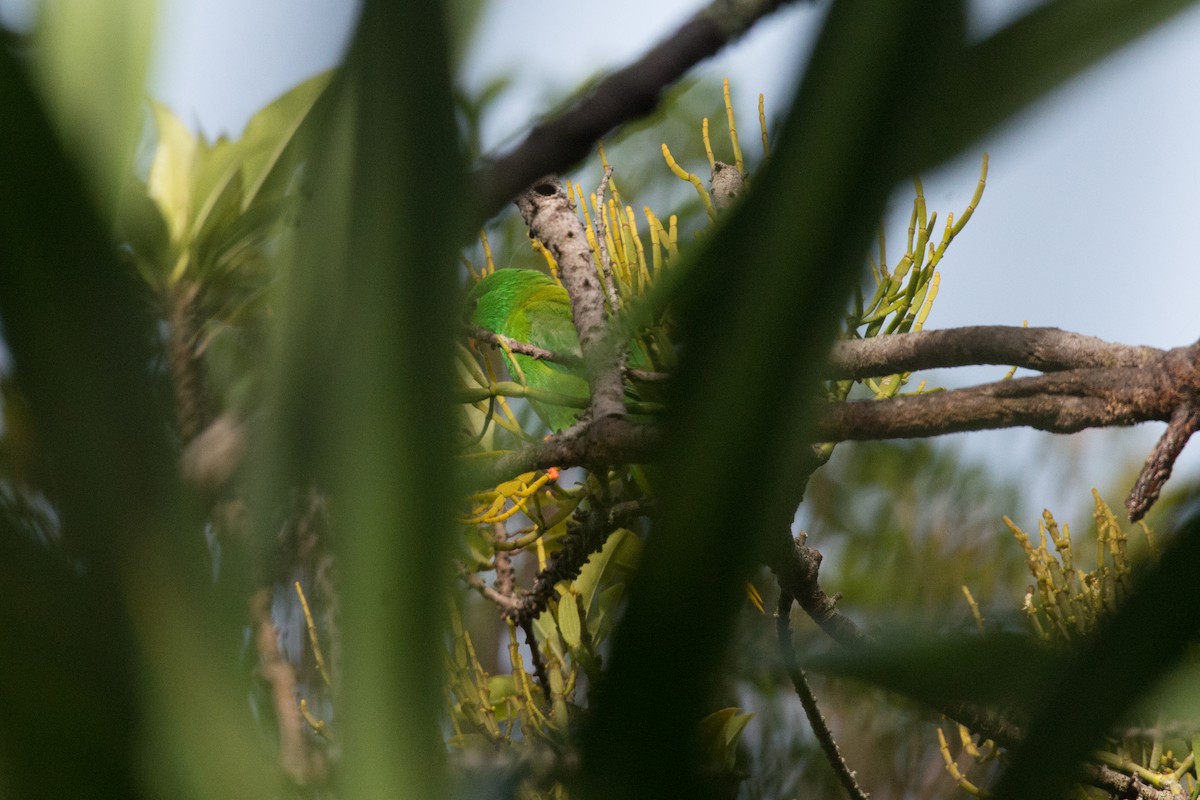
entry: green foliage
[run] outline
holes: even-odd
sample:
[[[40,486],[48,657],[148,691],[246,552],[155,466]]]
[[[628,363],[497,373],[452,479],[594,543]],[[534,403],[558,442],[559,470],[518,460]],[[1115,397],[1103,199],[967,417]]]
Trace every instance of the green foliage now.
[[[48,110],[71,155],[80,165],[92,199],[107,218],[112,215],[124,178],[130,170],[140,130],[145,77],[150,64],[158,3],[153,0],[122,0],[114,4],[99,4],[83,0],[67,0],[38,4],[37,34],[34,40],[32,77],[42,90]]]
[[[265,564],[288,492],[316,484],[330,495],[341,604],[336,717],[327,726],[343,755],[333,786],[339,797],[448,796],[440,723],[447,719],[458,751],[523,747],[563,759],[543,774],[516,773],[512,793],[623,797],[698,796],[741,776],[747,714],[722,697],[746,580],[785,534],[814,455],[809,447],[815,403],[851,387],[822,385],[820,367],[833,338],[915,330],[936,291],[934,268],[969,212],[936,239],[919,190],[905,256],[889,270],[881,242],[872,300],[853,295],[886,198],[900,178],[951,156],[1081,69],[1186,5],[1182,2],[1049,2],[983,42],[965,40],[963,3],[834,4],[768,160],[726,209],[715,190],[692,204],[716,222],[694,243],[685,221],[647,217],[648,246],[615,183],[602,183],[612,201],[588,203],[572,184],[601,265],[609,314],[644,372],[670,372],[666,389],[642,375],[639,399],[671,408],[654,465],[613,464],[569,482],[550,472],[521,474],[464,501],[455,454],[495,461],[541,431],[523,429],[489,363],[453,343],[462,309],[453,264],[469,225],[441,5],[366,2],[346,63],[332,78],[317,77],[261,111],[238,141],[197,137],[161,106],[153,109],[158,146],[143,184],[122,189],[136,135],[153,6],[132,0],[99,11],[84,3],[58,3],[46,14],[34,70],[0,48],[0,185],[22,189],[0,195],[0,317],[15,366],[5,382],[4,498],[41,498],[55,548],[34,545],[20,503],[0,500],[0,560],[11,590],[0,601],[0,641],[15,679],[0,686],[8,716],[0,744],[0,785],[15,796],[269,797],[291,792],[246,709],[246,674],[236,665],[253,573]],[[892,688],[950,689],[1029,706],[1029,732],[996,786],[999,797],[1056,796],[1100,738],[1193,642],[1200,538],[1189,523],[1141,577],[1111,577],[1129,596],[1105,617],[1076,615],[1092,629],[1034,700],[1011,696],[1001,667],[1036,666],[1036,652],[981,637],[851,656],[843,671]],[[183,410],[196,365],[217,375],[217,409],[261,420],[250,442],[249,480],[217,501],[186,496],[178,484],[180,450],[204,430],[186,430]],[[501,668],[463,620],[479,601],[457,596],[447,612],[447,565],[456,555],[465,581],[482,593],[517,560],[562,567],[529,592],[545,604],[523,625],[507,624],[509,667]],[[223,575],[215,585],[201,532],[208,523],[224,550]],[[1048,582],[1080,604],[1091,587],[1047,568]],[[517,645],[518,627],[540,645],[542,681]],[[967,662],[975,679],[949,686],[934,679]],[[226,333],[249,340],[239,356],[222,356],[219,339]],[[232,385],[257,369],[266,390],[240,394]],[[454,388],[481,390],[485,398],[454,411]],[[905,374],[867,386],[878,397],[898,393]],[[216,511],[246,505],[228,538]],[[20,438],[30,431],[45,459],[22,459]],[[173,421],[161,398],[164,378],[172,380],[177,406]],[[1048,594],[1042,628],[1059,626]],[[43,494],[24,492],[34,465]],[[640,519],[654,506],[653,534]]]
[[[592,687],[602,682],[605,644],[614,612],[632,572],[607,575],[613,543],[642,545],[623,527],[584,565],[574,581],[561,580],[532,626],[550,687],[565,687],[543,702],[528,677],[529,661],[510,644],[510,676],[494,676],[475,654],[469,631],[457,632],[451,695],[456,734],[451,743],[511,747],[514,729],[560,751],[567,746],[565,721],[583,719],[590,704],[575,695],[581,673]],[[467,582],[504,609],[505,605],[484,586],[493,568],[497,575],[535,554],[540,569],[562,557],[570,520],[615,502],[652,501],[656,494],[639,467],[612,470],[606,483],[590,480],[574,489],[561,489],[557,470],[526,474],[474,496],[461,572],[474,572]],[[644,205],[645,233],[639,232],[621,168],[601,184],[601,191],[613,193],[608,203],[574,183],[582,223],[594,250],[597,276],[605,290],[610,312],[641,303],[669,275],[681,253],[676,214],[665,224]],[[501,437],[482,443],[494,423],[515,435],[517,443],[533,439],[538,427],[523,427],[504,399],[525,398],[554,431],[574,422],[586,402],[586,385],[572,367],[513,353],[503,342],[499,348],[512,381],[504,382],[487,375],[491,362],[468,365],[469,388],[463,399],[487,392],[467,419],[474,456],[491,458],[513,446],[511,438]],[[869,304],[860,298],[843,323],[845,337],[866,338],[921,328],[936,296],[940,264],[949,244],[968,220],[984,186],[982,176],[974,199],[956,226],[951,216],[939,243],[929,242],[937,214],[928,214],[918,180],[905,256],[889,271],[882,230],[874,276],[878,289]],[[469,291],[465,307],[473,325],[578,359],[578,339],[571,322],[568,296],[549,274],[526,269],[495,269],[488,250],[483,276]],[[738,755],[741,731],[751,716],[729,708],[707,713],[696,750],[709,777],[720,775],[734,786],[746,769]],[[929,484],[912,502],[937,492],[950,490],[961,496],[986,489],[982,477],[950,459],[939,466],[927,446],[917,446],[894,465],[907,474],[925,475],[946,485]],[[634,334],[630,356],[632,367],[675,363],[673,316],[668,311]],[[906,566],[893,570],[863,563],[864,585],[886,574],[903,580],[904,572],[950,557],[923,549],[905,559],[905,541],[927,521],[908,519],[888,529],[891,559]],[[910,377],[904,373],[879,382],[845,381],[823,387],[829,399],[844,400],[857,385],[882,398],[896,394]],[[666,167],[695,188],[712,226],[720,220],[712,191],[696,176],[688,173],[663,145]],[[847,479],[848,496],[835,504],[845,509],[857,505],[868,481]],[[743,159],[731,111],[728,128],[736,162]],[[631,399],[653,390],[653,385],[630,380]],[[558,267],[551,254],[540,252],[553,275]],[[712,148],[705,119],[702,140],[710,155]],[[521,591],[504,588],[508,602],[515,602]],[[506,635],[515,642],[516,628],[509,621]],[[587,587],[601,588],[597,605]],[[858,591],[855,599],[871,601],[871,593]],[[834,449],[828,444],[820,449],[825,458]],[[899,482],[891,478],[878,483],[894,487]],[[609,167],[602,150],[599,168]],[[738,172],[743,187],[750,178]],[[635,400],[630,410],[646,405]]]

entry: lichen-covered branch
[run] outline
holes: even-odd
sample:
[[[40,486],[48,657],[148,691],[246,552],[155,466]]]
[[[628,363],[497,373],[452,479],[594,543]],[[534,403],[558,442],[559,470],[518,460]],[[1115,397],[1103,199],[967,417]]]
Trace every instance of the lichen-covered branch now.
[[[832,379],[859,379],[913,371],[984,365],[1016,366],[1043,372],[1054,372],[1084,368],[1153,367],[1161,361],[1163,350],[1154,347],[1125,345],[1051,327],[971,326],[959,328],[920,331],[906,334],[837,341],[832,347],[826,377]],[[573,355],[555,352],[493,333],[477,327],[468,327],[467,334],[479,340],[498,344],[502,342],[515,352],[567,365],[578,365],[581,359]],[[656,380],[665,377],[655,373]]]
[[[1107,766],[1087,762],[1082,768],[1082,777],[1086,783],[1106,791],[1112,796],[1122,798],[1136,798],[1136,800],[1175,800],[1184,795],[1170,789],[1158,789],[1134,777]]]
[[[782,593],[792,598],[828,636],[840,645],[850,650],[866,646],[870,640],[854,621],[840,612],[836,606],[839,597],[826,594],[818,582],[819,567],[823,557],[820,552],[806,544],[806,535],[802,534],[794,540],[794,546],[789,552],[780,554],[769,566],[776,577]]]
[[[533,182],[546,174],[565,171],[584,158],[601,138],[616,127],[654,111],[664,90],[697,64],[721,50],[759,20],[783,5],[789,0],[714,0],[637,60],[600,81],[592,91],[561,114],[534,126],[524,140],[508,153],[493,157],[472,176],[480,197],[480,220],[490,218]]]
[[[557,260],[559,277],[570,298],[574,323],[579,335],[581,353],[585,361],[591,398],[589,418],[621,417],[625,415],[624,385],[624,350],[605,358],[608,323],[604,296],[584,226],[560,180],[547,176],[517,197],[516,203],[532,236],[541,242]]]

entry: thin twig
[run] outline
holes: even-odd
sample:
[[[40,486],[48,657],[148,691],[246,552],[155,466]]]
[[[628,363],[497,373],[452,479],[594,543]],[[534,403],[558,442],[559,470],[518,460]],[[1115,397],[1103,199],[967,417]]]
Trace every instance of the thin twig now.
[[[831,731],[819,707],[803,670],[796,661],[790,626],[790,612],[794,599],[784,591],[780,596],[776,617],[777,639],[782,659],[813,732],[829,764],[848,795],[854,800],[866,800],[868,796],[858,785],[855,773],[851,770],[842,756]]]
[[[327,686],[333,686],[332,677],[326,665],[313,616],[299,580],[292,582],[301,605],[306,624],[306,628],[318,672]]]
[[[497,347],[503,346],[515,353],[529,356],[536,359],[573,367],[582,367],[583,361],[580,357],[573,354],[550,350],[528,343],[519,341],[493,332],[477,326],[464,326],[465,334],[478,342],[484,342]]]
[[[848,650],[860,650],[872,644],[872,638],[836,607],[840,595],[829,596],[819,584],[819,569],[823,556],[819,551],[807,545],[806,535],[802,533],[793,540],[792,546],[775,553],[769,567],[775,573],[782,595],[794,599],[826,635]],[[938,709],[942,713],[1003,746],[1010,747],[1022,740],[1023,734],[1019,727],[999,712],[966,703],[954,703]]]
[[[503,346],[508,348],[511,352],[529,356],[535,359],[558,363],[568,366],[583,368],[583,359],[573,354],[558,352],[520,341],[474,326],[465,326],[464,330],[468,336],[480,342],[484,342],[498,347]],[[671,376],[667,373],[628,367],[624,371],[629,378],[644,382],[667,382]]]
[[[481,595],[495,604],[505,613],[509,613],[520,608],[521,603],[518,599],[500,593],[472,571],[467,565],[461,562],[456,562],[455,566],[460,579],[469,587],[475,590]]]

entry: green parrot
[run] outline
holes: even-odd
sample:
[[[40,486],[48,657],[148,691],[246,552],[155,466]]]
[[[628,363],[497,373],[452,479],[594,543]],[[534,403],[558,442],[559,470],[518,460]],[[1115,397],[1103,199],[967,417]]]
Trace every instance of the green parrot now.
[[[477,283],[469,292],[466,312],[471,324],[509,338],[560,353],[580,356],[579,338],[573,321],[570,299],[564,288],[546,274],[534,270],[513,268],[497,270]],[[521,354],[513,355],[528,386],[534,389],[585,399],[589,396],[587,381],[581,373],[561,364],[537,359]],[[530,399],[530,404],[537,415],[555,432],[565,429],[576,422],[582,409],[550,404]],[[506,366],[515,380],[518,373],[506,352]]]

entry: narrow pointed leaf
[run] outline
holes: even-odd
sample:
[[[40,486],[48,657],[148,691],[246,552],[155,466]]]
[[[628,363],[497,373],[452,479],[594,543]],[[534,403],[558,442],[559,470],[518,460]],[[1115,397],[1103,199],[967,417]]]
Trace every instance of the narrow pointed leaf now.
[[[1023,17],[984,40],[968,48],[960,63],[941,72],[920,107],[912,112],[925,123],[913,129],[906,146],[912,150],[915,170],[931,166],[954,155],[1079,73],[1194,4],[1194,0],[1060,0],[1039,5]]]
[[[112,214],[141,133],[146,76],[151,59],[158,4],[155,0],[111,0],[102,3],[91,0],[61,0],[40,4],[35,55],[36,74],[48,100],[54,121],[73,155],[81,161],[92,194],[105,216]]]
[[[963,10],[957,2],[834,3],[771,161],[748,196],[731,211],[695,263],[682,266],[678,318],[684,356],[671,389],[674,409],[667,426],[658,523],[630,589],[629,606],[614,636],[608,681],[599,687],[590,726],[584,733],[584,788],[588,798],[699,796],[703,790],[691,737],[679,734],[700,720],[752,563],[786,539],[805,459],[809,416],[795,411],[811,405],[821,364],[843,304],[860,271],[866,244],[900,169],[892,145],[903,106],[961,44]],[[924,43],[917,58],[910,47],[917,39]]]
[[[344,69],[334,81],[299,222],[274,385],[276,428],[267,438],[265,463],[273,464],[266,493],[315,480],[330,491],[341,585],[343,690],[338,711],[341,753],[337,795],[348,800],[389,796],[444,797],[440,674],[446,568],[455,485],[451,452],[454,323],[457,317],[454,254],[460,230],[461,179],[441,4],[367,0]]]

